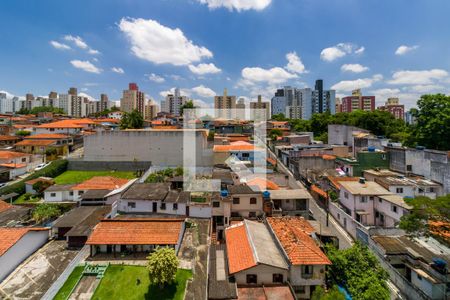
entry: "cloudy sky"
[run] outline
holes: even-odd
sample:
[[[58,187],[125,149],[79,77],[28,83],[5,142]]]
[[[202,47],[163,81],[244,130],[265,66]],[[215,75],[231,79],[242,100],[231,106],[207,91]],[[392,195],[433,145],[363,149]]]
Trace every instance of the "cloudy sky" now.
[[[289,85],[301,87],[313,86],[316,78],[324,79],[326,88],[334,88],[340,96],[348,94],[355,88],[362,88],[365,94],[376,94],[378,104],[383,103],[387,97],[398,95],[408,108],[414,106],[417,98],[423,93],[438,92],[447,93],[450,86],[450,17],[450,1],[446,0],[230,0],[114,0],[40,1],[17,0],[0,2],[0,39],[0,89],[19,96],[29,92],[39,95],[47,95],[50,90],[65,92],[71,85],[96,98],[104,92],[117,101],[129,82],[136,82],[145,93],[158,101],[174,87],[180,87],[185,94],[205,105],[210,105],[215,94],[221,94],[225,87],[234,95],[254,99],[258,93],[268,100],[278,86]]]

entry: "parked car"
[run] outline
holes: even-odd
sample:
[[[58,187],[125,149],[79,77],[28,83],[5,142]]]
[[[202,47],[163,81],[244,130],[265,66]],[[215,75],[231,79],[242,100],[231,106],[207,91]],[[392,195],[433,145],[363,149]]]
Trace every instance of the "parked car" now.
[[[50,165],[50,161],[49,163],[42,163],[38,165],[37,166],[37,167],[33,170],[38,171],[42,169],[49,165]]]

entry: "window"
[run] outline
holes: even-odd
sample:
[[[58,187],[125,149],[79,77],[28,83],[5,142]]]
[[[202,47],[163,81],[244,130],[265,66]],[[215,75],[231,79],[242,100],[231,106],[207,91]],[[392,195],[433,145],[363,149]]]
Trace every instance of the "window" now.
[[[302,267],[302,277],[304,278],[308,278],[312,276],[313,272],[313,266],[309,265],[305,265],[303,266]]]
[[[249,284],[257,284],[257,275],[253,274],[247,274],[246,277],[246,283]]]
[[[249,158],[250,154],[248,153],[242,153],[242,157],[245,158]]]
[[[392,205],[391,208],[391,210],[395,213],[397,213],[397,206],[396,205]]]
[[[380,198],[378,198],[380,204],[381,203],[384,201]]]
[[[417,273],[417,278],[418,280],[422,280],[422,276],[418,274]]]
[[[50,196],[52,197],[56,197],[56,193],[51,193]]]
[[[240,204],[240,198],[233,198],[233,204]]]
[[[283,274],[273,274],[273,283],[283,283]]]
[[[256,218],[256,212],[249,212],[249,216],[248,214],[249,218]]]
[[[429,191],[430,193],[434,193],[435,189],[434,191],[434,187],[430,187]]]
[[[303,294],[307,291],[306,290],[305,286],[294,286],[293,288],[296,294]]]
[[[367,201],[367,197],[365,196],[361,196],[360,201],[362,203],[366,203]]]
[[[73,194],[73,191],[70,191],[69,194],[71,196],[73,196],[74,192]]]
[[[257,203],[257,199],[255,197],[251,197],[253,198],[250,198],[250,204],[256,204]]]
[[[161,210],[165,210],[166,208],[166,203],[161,203],[160,208]]]
[[[412,165],[407,165],[406,168],[407,166],[407,171],[410,172],[412,171]]]
[[[214,206],[212,207],[217,207],[215,208],[220,207],[220,202],[218,201],[213,201],[212,205]]]
[[[396,188],[396,193],[400,193],[399,194],[403,193],[403,188]]]
[[[84,191],[79,191],[78,194],[80,195],[84,194]]]
[[[346,192],[344,192],[344,197],[348,199],[348,193]]]
[[[178,208],[178,204],[177,203],[173,203],[173,210],[177,210]]]
[[[127,205],[129,208],[136,208],[136,203],[134,202],[128,202]]]
[[[22,162],[26,162],[26,158],[22,158]]]

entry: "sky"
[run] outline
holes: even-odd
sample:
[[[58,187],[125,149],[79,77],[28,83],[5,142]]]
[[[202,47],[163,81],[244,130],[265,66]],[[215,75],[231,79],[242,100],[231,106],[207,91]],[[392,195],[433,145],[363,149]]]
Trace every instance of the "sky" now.
[[[375,95],[379,106],[389,97],[398,97],[407,108],[413,107],[422,93],[448,93],[450,84],[450,17],[450,0],[206,0],[83,0],[71,1],[49,0],[6,0],[0,2],[0,39],[0,89],[12,95],[23,96],[29,91],[36,96],[47,95],[52,90],[65,94],[71,85],[98,100],[100,93],[107,93],[112,100],[118,100],[129,82],[136,82],[147,95],[158,102],[176,86],[201,106],[212,106],[214,94],[222,94],[225,87],[229,94],[253,100],[260,93],[266,101],[272,97],[276,89],[286,85],[300,87],[313,87],[315,79],[322,78],[326,89],[334,88],[338,96],[350,95],[353,88],[361,88],[364,95]]]

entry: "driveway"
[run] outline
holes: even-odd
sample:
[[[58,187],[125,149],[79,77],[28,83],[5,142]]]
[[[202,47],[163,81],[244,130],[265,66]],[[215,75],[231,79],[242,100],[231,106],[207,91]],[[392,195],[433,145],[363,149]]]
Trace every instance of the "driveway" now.
[[[50,241],[31,256],[23,263],[0,284],[0,298],[29,300],[32,299],[40,299],[65,269],[72,259],[77,255],[78,251],[72,250],[66,250],[66,241]]]

